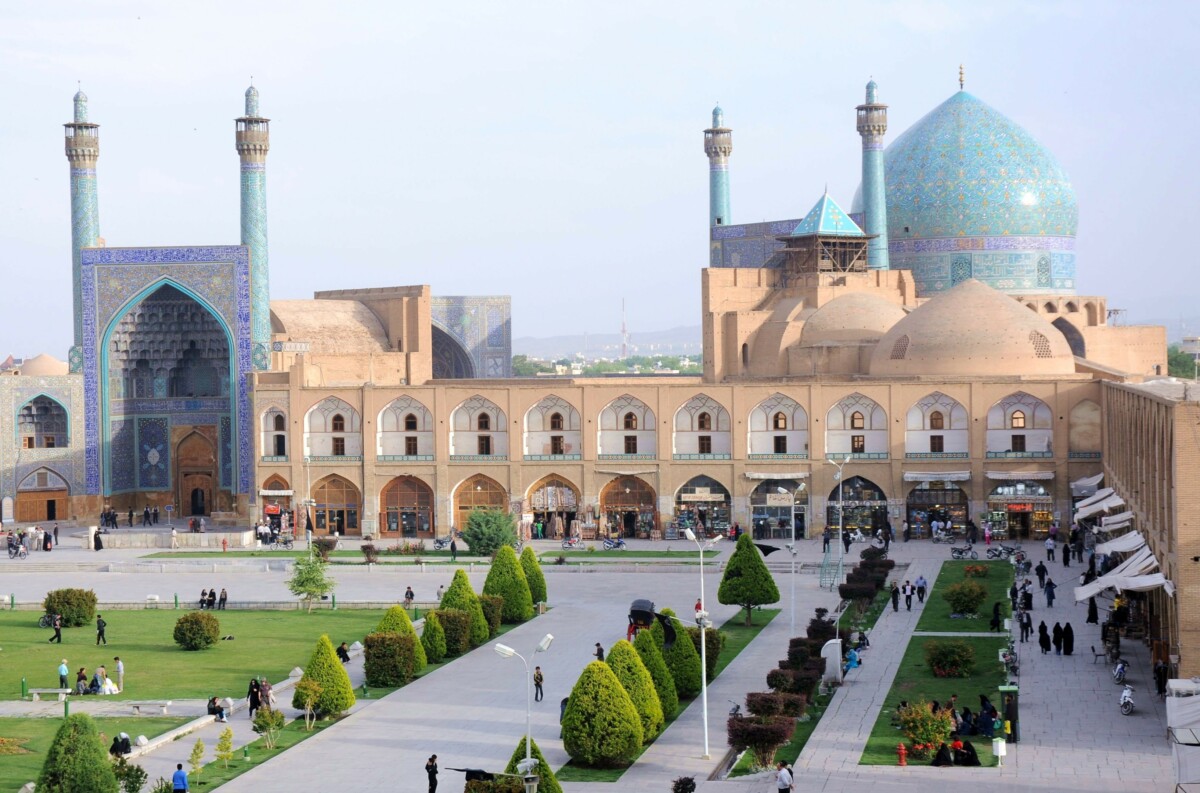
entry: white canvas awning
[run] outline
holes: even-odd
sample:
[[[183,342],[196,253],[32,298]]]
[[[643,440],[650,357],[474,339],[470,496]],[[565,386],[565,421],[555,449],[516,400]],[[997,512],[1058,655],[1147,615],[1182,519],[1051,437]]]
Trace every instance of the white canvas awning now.
[[[781,480],[794,479],[801,479],[809,477],[809,472],[745,472],[744,476],[748,479],[755,480],[764,480],[777,479]]]
[[[1087,584],[1074,589],[1076,603],[1089,598],[1108,588],[1112,588],[1122,591],[1145,591],[1162,586],[1168,586],[1168,591],[1173,593],[1173,588],[1161,573],[1151,573],[1159,567],[1157,560],[1149,548],[1143,547],[1129,559],[1107,574]]]
[[[1126,511],[1115,515],[1101,517],[1101,524],[1106,527],[1110,527],[1118,523],[1131,521],[1134,516],[1132,511]]]
[[[904,471],[904,481],[909,482],[950,481],[966,481],[970,479],[970,471],[927,472],[911,471]]]
[[[1097,475],[1082,478],[1071,483],[1071,487],[1096,487],[1103,480],[1104,474],[1102,473],[1095,474]]]
[[[1081,509],[1096,503],[1111,495],[1115,492],[1113,488],[1104,488],[1097,491],[1091,496],[1078,502],[1076,508]]]
[[[1099,501],[1077,511],[1074,517],[1075,522],[1081,520],[1098,513],[1124,505],[1125,501],[1119,496],[1114,493]]]
[[[1054,478],[1055,474],[1053,471],[986,471],[985,476],[990,479],[1011,481],[1016,480],[1049,480]]]
[[[1130,532],[1109,541],[1095,545],[1095,553],[1105,555],[1112,553],[1127,553],[1139,550],[1147,544],[1145,539],[1139,532]]]
[[[1132,520],[1131,518],[1126,518],[1115,523],[1102,523],[1101,525],[1094,527],[1094,533],[1101,533],[1099,532],[1109,533],[1121,529],[1127,528],[1131,524]]]

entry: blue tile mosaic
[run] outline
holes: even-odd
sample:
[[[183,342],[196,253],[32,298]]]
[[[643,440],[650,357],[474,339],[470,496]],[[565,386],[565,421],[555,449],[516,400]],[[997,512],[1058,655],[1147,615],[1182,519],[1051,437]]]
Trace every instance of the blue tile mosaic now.
[[[138,485],[140,490],[166,490],[170,488],[169,441],[169,428],[168,419],[164,417],[139,417],[137,421],[138,473]]]

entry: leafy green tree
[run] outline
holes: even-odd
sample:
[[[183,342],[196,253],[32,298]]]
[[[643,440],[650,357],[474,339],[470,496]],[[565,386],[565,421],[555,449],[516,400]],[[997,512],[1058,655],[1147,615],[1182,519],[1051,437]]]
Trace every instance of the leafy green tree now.
[[[674,681],[663,657],[662,653],[651,631],[642,630],[636,636],[633,644],[649,673],[658,696],[665,720],[672,719],[678,710],[679,702]]]
[[[321,691],[313,709],[318,716],[325,717],[337,716],[352,707],[356,700],[347,672],[337,657],[332,643],[327,635],[322,635],[319,639],[301,680],[313,680],[321,686]],[[305,705],[298,691],[293,695],[292,708],[303,709]]]
[[[311,613],[313,602],[333,592],[336,586],[335,582],[327,576],[327,569],[328,563],[317,557],[310,558],[300,557],[295,562],[293,575],[287,583],[290,592],[306,602],[307,610]]]
[[[121,789],[122,793],[140,793],[148,780],[148,773],[140,766],[129,762],[126,757],[122,756],[115,759],[113,763],[113,770]]]
[[[632,644],[625,640],[620,640],[613,645],[606,657],[606,661],[630,697],[641,721],[644,742],[648,743],[654,739],[661,730],[664,722],[663,710],[651,676]]]
[[[545,577],[536,554],[532,546],[526,545],[522,551],[520,558],[520,562],[528,584],[533,604],[547,602],[548,595]]]
[[[740,605],[746,610],[746,626],[752,625],[753,607],[779,602],[780,597],[778,589],[760,554],[749,534],[742,534],[738,539],[735,549],[727,565],[718,589],[718,602],[727,605]]]
[[[234,754],[233,749],[233,731],[231,727],[226,727],[220,734],[215,749],[215,755],[216,759],[222,761],[224,767],[228,768],[229,761],[233,759]]]
[[[565,750],[575,763],[585,766],[600,767],[618,767],[630,764],[643,744],[643,733],[640,719],[634,704],[610,667],[605,662],[593,661],[583,670],[569,697],[562,723],[562,731]]]
[[[1168,349],[1168,374],[1173,377],[1191,379],[1195,377],[1196,371],[1195,361],[1192,354],[1185,352],[1180,345],[1170,345]]]
[[[210,613],[205,611],[196,611],[186,613],[177,620],[173,633],[173,637],[176,643],[185,650],[193,651],[205,649],[213,646],[220,640],[220,627],[218,619]]]
[[[519,623],[533,618],[533,602],[530,588],[523,569],[513,548],[509,545],[504,545],[497,550],[483,587],[483,593],[503,598],[502,619],[503,623]]]
[[[65,719],[57,732],[47,753],[36,787],[40,793],[118,793],[118,782],[112,766],[108,761],[106,748],[102,744],[95,721],[87,714],[74,714]]]
[[[202,739],[197,739],[193,747],[188,760],[193,776],[198,778],[202,772],[204,764],[203,759],[206,746]]]
[[[415,644],[413,652],[414,664],[412,671],[413,676],[424,670],[428,662],[427,655],[406,610],[401,605],[394,605],[387,610],[376,629],[376,633],[394,633],[411,636]]]
[[[393,633],[375,633],[367,635],[364,639],[364,672],[367,685],[374,687],[398,687],[406,684],[414,678],[416,662],[414,649],[421,646],[416,635]]]
[[[701,692],[701,660],[694,646],[684,631],[684,626],[679,623],[675,614],[670,608],[663,608],[660,613],[676,618],[675,627],[677,638],[670,648],[664,647],[664,635],[662,627],[656,622],[652,628],[656,641],[662,649],[664,660],[675,684],[679,698],[693,698]]]
[[[468,518],[467,525],[463,532],[463,538],[474,555],[490,556],[500,547],[506,545],[511,546],[518,541],[514,516],[504,510],[481,509],[472,511]]]
[[[555,370],[553,366],[543,361],[536,359],[531,359],[526,355],[514,355],[512,358],[512,372],[514,377],[530,377],[538,375],[540,373],[553,373]]]
[[[471,586],[465,571],[458,569],[454,575],[450,586],[443,595],[440,606],[443,609],[457,609],[467,612],[471,618],[470,646],[477,647],[488,641],[490,635],[488,625],[479,598]]]
[[[447,645],[445,632],[435,611],[428,611],[425,616],[425,622],[421,637],[421,643],[428,663],[434,664],[439,663],[445,658],[447,651]]]
[[[284,728],[286,721],[284,714],[280,711],[264,705],[256,711],[252,723],[252,730],[257,734],[261,735],[266,748],[271,749],[275,748],[280,731]],[[297,687],[305,701],[314,702],[319,694],[319,687],[314,681],[303,681],[304,689],[298,683]],[[304,716],[306,730],[311,731],[315,722],[315,717],[310,709],[305,709]]]
[[[538,788],[539,793],[563,793],[562,789],[555,776],[552,769],[543,756],[536,742],[534,740],[531,745],[530,757],[539,763],[536,772],[539,777]],[[523,735],[503,773],[510,774],[518,774],[518,769],[517,763],[525,759],[526,753],[526,739]]]

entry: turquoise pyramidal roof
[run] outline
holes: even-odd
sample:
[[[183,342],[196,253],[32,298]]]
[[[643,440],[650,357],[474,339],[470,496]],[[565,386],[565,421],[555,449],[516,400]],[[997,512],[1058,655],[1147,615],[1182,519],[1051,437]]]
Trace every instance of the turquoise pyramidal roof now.
[[[864,233],[826,192],[792,232],[792,236],[822,235],[831,236],[866,237]]]

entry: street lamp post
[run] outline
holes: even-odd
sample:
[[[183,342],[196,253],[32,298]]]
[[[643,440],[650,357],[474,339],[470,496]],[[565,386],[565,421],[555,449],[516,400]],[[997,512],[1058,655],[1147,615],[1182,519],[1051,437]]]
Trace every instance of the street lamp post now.
[[[527,695],[526,730],[526,750],[524,763],[519,764],[521,773],[524,778],[526,790],[530,793],[536,793],[538,779],[533,770],[536,764],[531,758],[531,742],[532,684],[528,660],[509,646],[498,643],[494,647],[495,652],[502,657],[517,657],[521,659],[525,668],[526,691]],[[531,655],[547,651],[554,639],[553,635],[548,633],[539,642]]]
[[[791,518],[791,542],[787,545],[791,558],[790,585],[790,636],[796,636],[795,623],[795,594],[796,560],[797,549],[796,544],[796,520],[795,513],[796,493],[802,492],[805,488],[805,484],[801,482],[795,493],[790,493],[784,488],[780,487],[776,490],[783,495],[790,495],[792,499]]]
[[[849,463],[852,458],[852,454],[847,454],[841,463],[827,459],[826,462],[837,467],[835,478],[838,483],[838,504],[839,534],[838,538],[840,547],[839,556],[838,572],[834,581],[834,585],[841,581],[844,571],[846,545],[844,537],[844,526],[843,471],[845,465]]]
[[[710,760],[708,718],[706,645],[706,629],[708,621],[704,593],[704,551],[711,548],[722,539],[722,535],[718,534],[704,542],[700,541],[691,529],[685,529],[685,536],[696,544],[699,550],[700,560],[700,610],[695,614],[700,629],[702,700],[702,707],[704,746],[703,759]]]

